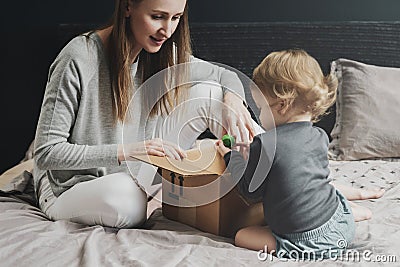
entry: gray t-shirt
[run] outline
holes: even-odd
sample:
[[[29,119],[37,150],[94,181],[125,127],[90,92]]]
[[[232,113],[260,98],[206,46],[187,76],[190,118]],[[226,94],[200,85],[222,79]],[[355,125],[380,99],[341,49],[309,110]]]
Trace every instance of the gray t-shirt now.
[[[302,232],[317,228],[329,220],[334,213],[338,205],[336,190],[329,182],[328,178],[329,172],[328,165],[327,148],[329,140],[326,134],[322,129],[312,126],[311,122],[293,122],[276,127],[276,150],[274,155],[271,146],[262,144],[268,144],[269,140],[275,140],[275,132],[271,130],[255,137],[250,149],[249,159],[247,165],[241,154],[236,151],[226,154],[224,158],[232,176],[240,180],[238,184],[239,191],[245,196],[251,198],[262,198],[266,222],[274,233],[283,234]],[[255,175],[266,177],[260,187],[252,193],[249,192],[249,185]],[[263,174],[256,170],[258,165],[260,169],[266,169]]]
[[[58,196],[63,192],[77,183],[97,178],[111,173],[122,172],[130,173],[133,169],[128,169],[125,163],[119,165],[117,157],[117,147],[124,142],[122,133],[125,126],[119,122],[114,125],[112,110],[112,97],[109,68],[102,42],[97,33],[88,33],[74,38],[64,47],[50,67],[46,88],[35,137],[35,162],[34,171],[35,189],[43,177],[48,176],[54,194]],[[190,71],[194,80],[208,80],[232,88],[244,99],[244,90],[236,74],[221,67],[209,63],[205,63]],[[130,142],[141,141],[145,138],[143,128],[146,123],[140,103],[135,103],[132,108],[131,112],[134,116],[129,132]],[[138,63],[134,63],[131,68],[132,74],[137,85],[140,80],[136,72]],[[191,57],[191,62],[205,62],[198,59]]]

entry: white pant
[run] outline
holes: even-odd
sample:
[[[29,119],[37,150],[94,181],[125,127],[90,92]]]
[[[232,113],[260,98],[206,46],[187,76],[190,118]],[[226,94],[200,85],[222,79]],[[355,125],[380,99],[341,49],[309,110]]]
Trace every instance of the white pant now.
[[[145,193],[127,173],[114,173],[90,181],[78,183],[63,193],[59,197],[55,197],[51,189],[47,177],[43,178],[37,191],[39,196],[39,204],[41,208],[50,219],[57,220],[63,219],[90,225],[100,225],[121,228],[137,227],[146,220],[147,198]],[[208,128],[217,136],[221,136],[222,130],[221,119],[223,95],[220,86],[209,84],[199,84],[190,88],[187,100],[167,116],[160,116],[146,124],[146,140],[157,137],[177,143],[184,149],[190,148],[200,134]],[[151,182],[157,169],[147,164],[143,164],[135,174],[140,183],[145,182]]]
[[[145,192],[141,190],[128,174],[124,173],[114,173],[90,181],[78,183],[58,197],[55,197],[51,189],[47,177],[42,178],[39,188],[39,205],[43,212],[52,220],[68,220],[74,222],[90,225],[101,225],[110,227],[127,228],[139,226],[146,220],[147,202],[147,197]]]

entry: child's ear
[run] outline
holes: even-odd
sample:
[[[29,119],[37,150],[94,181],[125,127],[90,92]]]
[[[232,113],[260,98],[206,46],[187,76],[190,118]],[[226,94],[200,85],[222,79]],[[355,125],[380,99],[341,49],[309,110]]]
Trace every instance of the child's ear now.
[[[290,108],[293,102],[293,99],[281,99],[280,101],[279,99],[277,110],[280,115],[285,115]]]

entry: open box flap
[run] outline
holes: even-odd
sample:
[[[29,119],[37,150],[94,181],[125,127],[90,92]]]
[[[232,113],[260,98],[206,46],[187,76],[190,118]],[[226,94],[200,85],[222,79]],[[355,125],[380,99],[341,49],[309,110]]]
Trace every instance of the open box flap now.
[[[181,161],[177,160],[167,157],[163,157],[146,155],[136,156],[134,158],[151,164],[179,174],[186,175],[197,175],[216,174],[220,175],[224,172],[225,168],[225,164],[224,160],[217,150],[215,146],[215,141],[208,139],[202,140],[197,143],[197,147],[186,151],[188,157]]]

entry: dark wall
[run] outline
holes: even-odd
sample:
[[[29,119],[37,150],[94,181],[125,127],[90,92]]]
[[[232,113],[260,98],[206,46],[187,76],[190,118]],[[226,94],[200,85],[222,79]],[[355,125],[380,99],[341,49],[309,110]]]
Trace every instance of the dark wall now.
[[[1,114],[0,173],[19,162],[23,157],[25,151],[34,137],[34,133],[42,99],[49,65],[57,54],[61,47],[57,33],[57,26],[61,23],[80,23],[101,24],[107,21],[112,13],[114,0],[100,1],[87,0],[83,1],[72,0],[68,1],[47,0],[23,1],[4,2],[0,19],[1,38],[0,47],[2,53],[0,63],[1,72],[0,108]],[[340,0],[332,1],[310,0],[283,0],[279,1],[261,0],[251,0],[247,1],[239,0],[222,1],[210,0],[190,0],[190,22],[229,22],[274,21],[344,21],[359,20],[376,21],[387,20],[391,21],[400,20],[400,0]]]
[[[23,1],[7,1],[7,4],[3,3],[2,16],[0,16],[1,52],[0,68],[1,72],[0,109],[1,114],[0,173],[19,162],[33,139],[44,91],[49,66],[61,48],[57,33],[57,25],[61,23],[88,23],[101,24],[107,21],[113,11],[114,0],[100,1],[93,1],[89,0],[81,1],[56,1],[45,0]]]
[[[192,21],[225,22],[237,21],[244,22],[271,21],[352,21],[356,20],[361,21],[366,20],[370,21],[379,20],[387,20],[391,21],[400,19],[400,1],[394,0],[336,0],[332,1],[322,0],[281,0],[277,1],[267,0],[231,0],[227,1],[217,0],[192,0],[190,3],[191,17]]]

